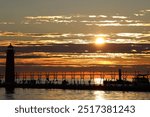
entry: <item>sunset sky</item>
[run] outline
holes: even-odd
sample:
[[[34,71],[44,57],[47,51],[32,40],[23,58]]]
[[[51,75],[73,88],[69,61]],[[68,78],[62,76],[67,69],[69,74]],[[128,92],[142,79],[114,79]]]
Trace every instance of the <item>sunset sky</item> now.
[[[14,45],[16,53],[16,69],[24,71],[31,70],[50,70],[54,69],[60,70],[64,69],[68,70],[77,68],[81,70],[87,69],[111,70],[120,67],[127,69],[131,69],[146,70],[150,69],[150,0],[0,0],[0,70],[3,71],[5,64],[5,55],[6,47],[11,43]]]

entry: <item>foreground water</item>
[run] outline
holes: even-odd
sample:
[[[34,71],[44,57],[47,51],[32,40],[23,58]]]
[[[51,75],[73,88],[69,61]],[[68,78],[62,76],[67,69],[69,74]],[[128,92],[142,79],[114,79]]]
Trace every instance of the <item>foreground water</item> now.
[[[4,88],[0,88],[0,99],[3,100],[38,100],[99,100],[97,99],[104,100],[150,100],[150,92],[131,92],[113,91],[98,91],[80,90],[70,90],[52,89],[24,89],[18,88],[14,90],[14,93],[6,93]]]

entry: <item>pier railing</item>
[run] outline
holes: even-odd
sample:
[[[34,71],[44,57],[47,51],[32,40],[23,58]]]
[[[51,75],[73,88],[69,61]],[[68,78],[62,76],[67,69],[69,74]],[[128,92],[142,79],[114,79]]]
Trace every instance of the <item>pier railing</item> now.
[[[15,81],[17,84],[28,83],[30,81],[34,81],[38,84],[55,83],[59,83],[63,81],[69,81],[69,83],[73,84],[77,83],[78,84],[92,83],[96,84],[100,84],[105,80],[110,80],[114,81],[118,79],[119,79],[118,72],[110,71],[112,72],[92,72],[94,71],[88,72],[90,71],[86,72],[85,71],[83,72],[16,72],[15,75]],[[141,74],[145,74],[150,75],[150,73],[149,71],[145,72],[141,72],[137,71],[133,72],[122,71],[122,75],[121,76],[123,80],[130,80],[136,76],[136,75]],[[5,77],[4,73],[0,73],[0,83],[4,83],[5,81]]]

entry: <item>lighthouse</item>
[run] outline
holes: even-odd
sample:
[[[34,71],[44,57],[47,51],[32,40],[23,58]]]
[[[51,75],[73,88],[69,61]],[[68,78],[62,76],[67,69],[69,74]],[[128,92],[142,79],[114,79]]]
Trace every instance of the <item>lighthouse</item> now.
[[[14,63],[15,65],[14,60],[14,55],[15,51],[14,53],[14,48],[11,44],[10,42],[10,44],[7,48],[6,55],[6,62],[5,77],[5,83],[6,85],[10,85],[10,86],[14,84],[15,80],[15,70]]]

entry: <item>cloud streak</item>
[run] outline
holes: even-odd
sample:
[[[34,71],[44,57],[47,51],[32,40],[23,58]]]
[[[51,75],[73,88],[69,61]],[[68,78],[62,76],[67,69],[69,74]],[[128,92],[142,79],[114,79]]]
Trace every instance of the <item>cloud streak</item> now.
[[[71,23],[75,24],[78,23],[90,26],[92,25],[103,26],[128,26],[128,27],[132,26],[136,26],[141,27],[141,26],[145,27],[150,26],[150,22],[144,21],[144,19],[145,15],[149,14],[150,9],[149,11],[148,9],[146,10],[142,10],[138,12],[140,13],[134,14],[132,16],[116,15],[109,16],[105,15],[73,15],[52,16],[26,16],[24,22],[24,24],[35,24],[52,23],[64,23],[66,24]],[[133,16],[139,16],[143,17],[143,19],[140,18],[140,19]]]
[[[1,38],[1,42],[2,41],[1,45],[6,45],[13,40],[11,40],[12,39],[14,39],[13,44],[21,43],[25,45],[30,43],[31,44],[38,44],[36,45],[43,44],[62,44],[66,43],[79,44],[84,44],[95,43],[96,38],[101,37],[105,38],[106,39],[106,43],[145,43],[149,44],[150,42],[149,37],[150,39],[150,35],[149,32],[145,33],[127,33],[129,32],[121,33],[117,33],[103,34],[85,33],[32,33],[14,32],[1,32],[0,30],[0,37],[7,38],[9,38],[10,40],[10,42],[8,39],[7,41],[3,39],[3,42]],[[16,38],[19,37],[19,39],[18,41],[13,38]]]

